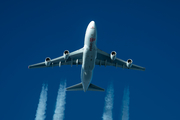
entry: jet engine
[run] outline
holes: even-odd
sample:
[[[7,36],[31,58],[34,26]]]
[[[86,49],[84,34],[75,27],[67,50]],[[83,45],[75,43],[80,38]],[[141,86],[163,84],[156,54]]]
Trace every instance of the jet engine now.
[[[69,51],[67,50],[65,50],[63,54],[65,60],[67,60],[69,56]]]
[[[132,66],[132,61],[133,63],[132,59],[128,59],[126,63],[126,65],[128,68]]]
[[[112,51],[110,55],[111,60],[115,60],[116,58],[116,54],[118,54],[114,51]]]
[[[51,60],[48,56],[45,60],[45,65],[48,66],[50,65],[51,61]]]

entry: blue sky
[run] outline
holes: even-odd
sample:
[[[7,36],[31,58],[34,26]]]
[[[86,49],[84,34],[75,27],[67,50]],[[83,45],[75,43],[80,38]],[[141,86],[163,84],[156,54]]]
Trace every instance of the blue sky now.
[[[168,120],[179,120],[180,97],[179,88],[180,81],[179,72],[180,63],[179,62],[180,18],[179,14],[180,10],[179,6],[180,2],[178,1],[149,0],[145,1],[141,0],[134,1],[130,0],[102,1],[85,1],[81,0],[77,1],[68,1],[63,0],[59,1],[0,1],[0,43],[1,68],[0,71],[0,119],[5,120],[17,119],[20,120],[31,120],[35,118],[36,111],[43,82],[48,84],[48,96],[47,103],[46,120],[52,119],[54,112],[59,85],[61,80],[66,80],[68,86],[76,84],[80,82],[80,74],[81,66],[67,66],[39,69],[28,69],[28,65],[44,61],[46,57],[56,58],[62,55],[64,50],[68,50],[71,52],[82,47],[84,43],[84,37],[86,28],[90,21],[94,20],[96,22],[98,38],[97,39],[97,47],[109,53],[115,50],[118,58],[125,60],[131,58],[135,64],[146,67],[146,71],[124,70],[120,68],[97,66],[95,68],[92,83],[106,89],[112,81],[114,85],[114,97],[113,120],[120,120],[122,99],[125,86],[129,85],[130,96],[129,113],[130,120],[157,120],[161,119]],[[67,92],[66,97],[65,116],[64,120],[75,119],[83,120],[102,119],[104,104],[104,99],[107,92]]]

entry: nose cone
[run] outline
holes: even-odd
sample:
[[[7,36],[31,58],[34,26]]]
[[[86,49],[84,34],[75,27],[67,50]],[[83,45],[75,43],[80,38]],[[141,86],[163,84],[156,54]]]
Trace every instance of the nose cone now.
[[[90,22],[91,25],[95,25],[95,22],[93,21]]]
[[[95,22],[93,21],[91,21],[88,26],[89,28],[94,29],[96,28]]]

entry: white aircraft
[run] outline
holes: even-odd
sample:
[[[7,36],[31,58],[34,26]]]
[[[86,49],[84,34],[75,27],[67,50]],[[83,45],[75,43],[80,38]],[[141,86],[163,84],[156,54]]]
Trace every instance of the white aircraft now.
[[[36,68],[49,67],[65,65],[82,65],[81,74],[81,83],[74,85],[65,89],[68,91],[71,91],[84,90],[84,92],[89,91],[104,91],[104,89],[94,85],[91,83],[93,74],[93,70],[96,64],[97,65],[112,66],[130,69],[139,70],[143,71],[146,69],[143,67],[141,67],[131,63],[134,62],[130,59],[129,59],[126,61],[116,58],[116,54],[118,54],[114,51],[113,51],[109,54],[97,48],[96,44],[97,40],[97,32],[96,25],[94,21],[91,21],[87,27],[84,42],[84,47],[80,49],[73,52],[69,53],[68,49],[64,51],[63,56],[53,59],[51,60],[48,56],[45,60],[45,62],[43,62],[36,64],[28,66],[28,68]]]

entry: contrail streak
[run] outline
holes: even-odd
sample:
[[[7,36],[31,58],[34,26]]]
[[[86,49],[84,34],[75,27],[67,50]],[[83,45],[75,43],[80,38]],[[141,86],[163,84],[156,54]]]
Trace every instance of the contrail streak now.
[[[129,103],[130,97],[129,96],[130,92],[129,91],[129,87],[125,87],[124,92],[122,106],[122,120],[129,120]]]
[[[40,96],[39,102],[36,113],[36,117],[35,120],[43,120],[47,117],[45,116],[46,110],[46,106],[47,96],[48,86],[44,84],[42,86],[42,90]]]
[[[67,103],[65,102],[66,96],[66,81],[62,81],[64,82],[61,82],[59,88],[56,102],[56,106],[53,117],[53,120],[63,120],[64,116],[65,104]]]
[[[103,117],[102,115],[103,120],[112,120],[113,118],[112,113],[113,105],[114,93],[113,84],[111,83],[112,84],[108,87],[107,92],[105,99],[105,103]]]

